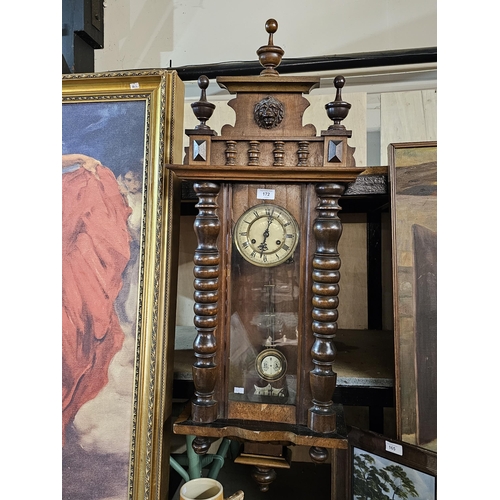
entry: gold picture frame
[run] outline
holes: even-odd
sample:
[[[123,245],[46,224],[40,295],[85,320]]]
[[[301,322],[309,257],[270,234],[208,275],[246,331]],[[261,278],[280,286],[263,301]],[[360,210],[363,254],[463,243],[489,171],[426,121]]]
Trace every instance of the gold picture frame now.
[[[391,193],[391,217],[394,323],[396,436],[402,441],[437,452],[437,142],[431,141],[389,144],[388,148],[390,189]]]
[[[174,175],[163,167],[165,163],[180,163],[182,159],[184,85],[174,70],[147,70],[103,73],[62,75],[63,206],[63,476],[63,498],[122,498],[126,500],[164,500],[168,494],[175,320],[180,186]]]

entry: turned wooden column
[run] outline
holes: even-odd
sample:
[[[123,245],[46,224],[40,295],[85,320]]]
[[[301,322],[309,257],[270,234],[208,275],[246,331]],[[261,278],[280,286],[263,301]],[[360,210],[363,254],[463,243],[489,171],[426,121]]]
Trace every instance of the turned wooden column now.
[[[194,224],[198,245],[194,254],[194,315],[194,322],[197,332],[193,345],[196,360],[193,365],[192,370],[195,393],[191,405],[191,417],[194,422],[201,423],[209,423],[217,419],[217,402],[214,398],[214,391],[218,372],[215,359],[217,349],[215,331],[218,324],[218,314],[219,267],[220,259],[217,243],[220,230],[220,222],[216,212],[217,206],[216,199],[220,189],[220,184],[208,182],[196,182],[194,188],[199,200],[197,204],[198,212]],[[200,440],[197,440],[198,449],[203,452]],[[197,451],[193,442],[193,448]]]
[[[316,251],[313,257],[312,284],[313,295],[312,302],[312,330],[314,338],[311,354],[314,367],[310,374],[310,381],[313,405],[308,411],[308,427],[315,432],[327,433],[336,431],[336,416],[332,399],[336,386],[336,380],[337,376],[332,367],[336,354],[333,338],[337,330],[338,308],[338,299],[341,261],[338,251],[338,244],[342,231],[342,224],[337,214],[340,209],[338,201],[345,189],[344,185],[333,183],[322,183],[316,185],[316,193],[319,199],[319,203],[317,207],[318,215],[314,222],[313,229],[316,241]],[[316,448],[313,453],[318,459],[321,454]]]

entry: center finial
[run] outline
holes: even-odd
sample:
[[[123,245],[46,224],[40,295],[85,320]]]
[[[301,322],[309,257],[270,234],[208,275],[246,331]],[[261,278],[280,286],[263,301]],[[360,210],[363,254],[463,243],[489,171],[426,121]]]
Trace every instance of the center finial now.
[[[269,19],[265,25],[266,30],[269,34],[268,45],[263,46],[258,49],[257,52],[260,64],[265,68],[260,74],[264,76],[279,76],[279,74],[275,68],[279,65],[284,54],[284,50],[278,46],[274,46],[273,35],[278,30],[278,25],[277,21],[273,19]]]

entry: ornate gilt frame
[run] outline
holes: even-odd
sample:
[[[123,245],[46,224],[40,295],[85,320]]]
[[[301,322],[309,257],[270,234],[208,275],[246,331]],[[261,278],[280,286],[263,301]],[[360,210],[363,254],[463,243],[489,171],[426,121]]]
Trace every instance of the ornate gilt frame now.
[[[144,133],[142,209],[140,236],[137,307],[133,385],[130,389],[132,405],[131,409],[128,481],[126,498],[130,500],[156,500],[167,498],[169,477],[169,445],[172,392],[176,297],[179,206],[180,187],[174,175],[162,167],[166,163],[178,163],[182,161],[182,137],[184,97],[184,85],[174,70],[148,70],[104,73],[62,75],[62,103],[82,105],[89,103],[126,103],[141,101],[145,102]]]

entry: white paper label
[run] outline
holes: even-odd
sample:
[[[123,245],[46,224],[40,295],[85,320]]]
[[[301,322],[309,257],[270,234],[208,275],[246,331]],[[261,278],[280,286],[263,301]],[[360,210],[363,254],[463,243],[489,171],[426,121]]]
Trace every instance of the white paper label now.
[[[234,393],[237,394],[244,394],[244,388],[242,387],[234,387]]]
[[[257,199],[272,200],[276,199],[275,198],[275,190],[273,189],[258,189],[257,192]]]
[[[402,456],[403,454],[403,449],[401,445],[393,443],[386,441],[385,444],[386,451]]]
[[[137,81],[136,83],[131,83],[130,86],[131,89],[137,89],[141,86],[140,85]]]

